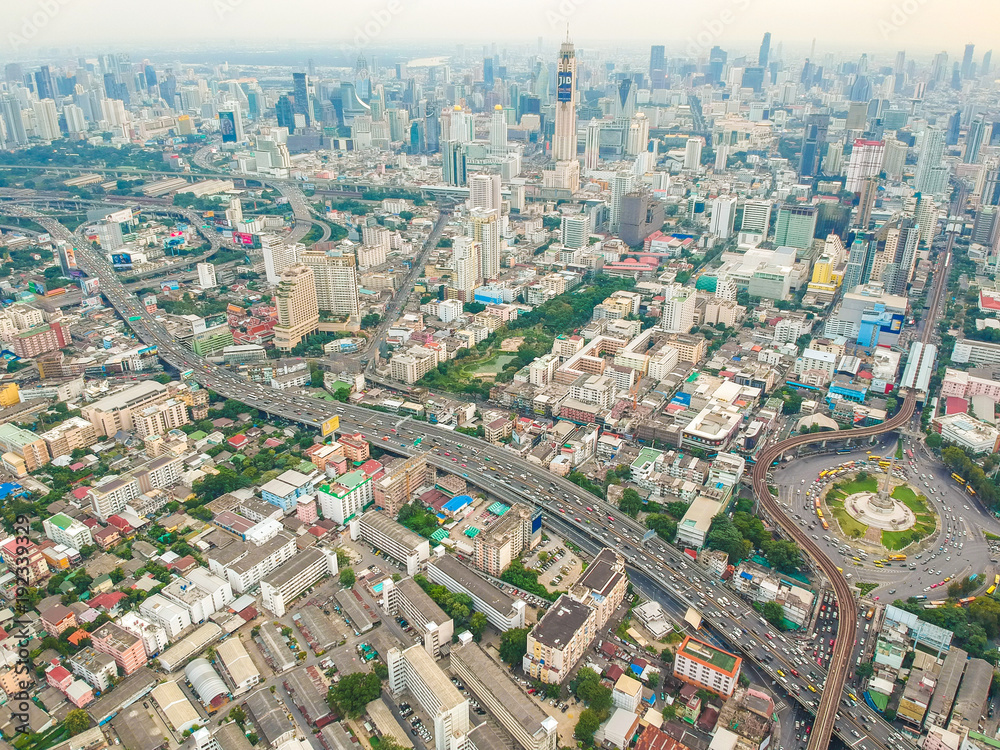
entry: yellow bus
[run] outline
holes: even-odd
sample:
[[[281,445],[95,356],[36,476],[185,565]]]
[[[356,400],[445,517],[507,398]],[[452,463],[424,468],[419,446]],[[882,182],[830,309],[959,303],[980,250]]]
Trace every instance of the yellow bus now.
[[[868,456],[868,460],[871,462],[877,462],[881,460],[881,457],[873,454]]]
[[[817,516],[818,518],[822,519],[823,517],[823,513],[822,509],[818,509],[816,510]]]
[[[961,484],[965,484],[965,481],[961,476],[956,473],[952,473],[951,476],[952,479]]]
[[[907,555],[903,554],[891,554],[886,558],[890,561],[904,561],[907,559]]]
[[[996,574],[994,578],[994,585],[996,585],[1000,586],[1000,574]]]
[[[880,461],[878,464],[879,467],[885,469],[883,468],[887,468],[892,464],[888,461]]]
[[[997,588],[996,584],[990,586],[987,590],[987,595],[991,595],[995,592]]]

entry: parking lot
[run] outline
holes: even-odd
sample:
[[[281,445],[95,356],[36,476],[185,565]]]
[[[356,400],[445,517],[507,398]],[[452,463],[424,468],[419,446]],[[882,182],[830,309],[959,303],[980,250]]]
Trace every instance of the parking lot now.
[[[538,581],[551,590],[566,590],[577,581],[583,570],[581,559],[565,546],[562,540],[551,539],[539,546],[525,562],[526,566],[538,572]]]

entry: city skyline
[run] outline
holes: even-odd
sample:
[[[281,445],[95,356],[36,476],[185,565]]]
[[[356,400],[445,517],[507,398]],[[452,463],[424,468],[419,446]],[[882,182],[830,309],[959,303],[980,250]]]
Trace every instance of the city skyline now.
[[[616,4],[613,14],[597,3],[575,0],[538,4],[521,1],[506,5],[507,12],[484,28],[479,17],[454,0],[439,0],[424,4],[393,0],[378,5],[343,8],[316,6],[296,0],[283,5],[281,15],[258,0],[176,0],[166,16],[138,11],[124,0],[95,0],[84,5],[65,0],[44,4],[34,0],[14,0],[0,9],[0,24],[9,31],[1,42],[3,59],[27,59],[53,54],[78,54],[110,49],[194,50],[225,42],[229,52],[274,51],[294,42],[364,49],[409,45],[496,43],[501,46],[536,45],[540,37],[546,48],[557,45],[568,25],[577,48],[639,49],[650,43],[665,44],[668,57],[707,57],[710,48],[717,44],[753,53],[765,31],[772,34],[772,49],[783,48],[786,55],[806,55],[815,41],[817,54],[869,49],[890,54],[905,47],[913,55],[945,51],[957,55],[968,42],[984,50],[991,46],[990,31],[1000,29],[1000,10],[967,0],[943,5],[846,2],[835,17],[824,19],[822,29],[801,21],[800,5],[789,0],[730,0],[711,8],[686,0],[664,8],[631,1]],[[976,31],[970,34],[965,20],[976,17]],[[269,17],[266,24],[259,23],[263,12]],[[241,40],[234,50],[232,40]]]

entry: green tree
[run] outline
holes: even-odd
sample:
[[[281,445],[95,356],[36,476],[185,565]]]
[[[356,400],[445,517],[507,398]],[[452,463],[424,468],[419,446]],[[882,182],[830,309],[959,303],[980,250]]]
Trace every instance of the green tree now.
[[[762,612],[765,619],[779,630],[784,630],[784,615],[783,606],[776,602],[772,601],[763,603]]]
[[[588,667],[584,667],[579,670],[573,684],[573,689],[576,696],[603,719],[610,710],[612,703],[612,691],[608,688],[601,684],[599,673]]]
[[[941,447],[943,443],[943,439],[940,434],[936,433],[932,433],[926,436],[925,440],[926,446],[932,449],[937,449]]]
[[[74,709],[67,714],[64,723],[66,730],[70,736],[74,736],[86,730],[90,725],[90,718],[87,712],[82,709]]]
[[[322,370],[318,369],[314,369],[311,373],[310,383],[311,387],[316,388],[322,388],[324,385],[324,374]]]
[[[341,570],[339,576],[340,583],[345,587],[349,587],[353,586],[356,580],[355,571],[349,567]]]
[[[523,657],[527,651],[527,642],[528,628],[516,628],[505,631],[501,636],[499,651],[500,659],[512,667],[520,666]]]
[[[381,679],[373,672],[357,672],[344,677],[331,688],[328,694],[328,701],[331,707],[352,718],[360,716],[364,711],[366,705],[380,696],[381,692]]]
[[[476,641],[480,641],[488,623],[486,616],[481,612],[473,612],[469,619],[469,629]]]
[[[873,665],[869,662],[863,662],[856,667],[855,672],[856,676],[861,679],[869,679],[874,673]]]
[[[643,505],[641,498],[637,491],[631,488],[628,488],[623,491],[619,504],[619,509],[624,513],[635,518],[642,509]]]
[[[601,721],[600,716],[592,709],[588,708],[582,711],[574,730],[574,737],[585,746],[589,747],[593,745],[595,732],[599,728]]]

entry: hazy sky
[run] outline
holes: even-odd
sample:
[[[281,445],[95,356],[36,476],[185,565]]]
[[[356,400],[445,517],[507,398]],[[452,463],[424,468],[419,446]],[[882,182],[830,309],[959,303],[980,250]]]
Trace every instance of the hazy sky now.
[[[218,44],[220,52],[243,45],[281,47],[297,41],[319,41],[334,46],[359,41],[367,48],[407,42],[443,42],[442,52],[451,52],[455,43],[533,44],[541,34],[550,45],[564,34],[567,21],[577,45],[645,46],[652,42],[667,44],[667,55],[706,50],[715,44],[732,49],[756,47],[764,30],[772,31],[772,47],[783,41],[787,54],[805,49],[815,36],[818,52],[866,50],[883,54],[906,48],[911,56],[945,49],[954,60],[969,41],[977,45],[977,60],[1000,36],[1000,4],[990,0],[755,0],[509,0],[498,2],[459,0],[1,0],[0,5],[0,61],[32,56],[41,50],[84,54],[112,49],[188,49]]]

